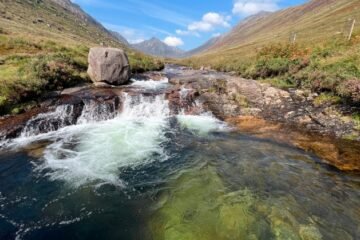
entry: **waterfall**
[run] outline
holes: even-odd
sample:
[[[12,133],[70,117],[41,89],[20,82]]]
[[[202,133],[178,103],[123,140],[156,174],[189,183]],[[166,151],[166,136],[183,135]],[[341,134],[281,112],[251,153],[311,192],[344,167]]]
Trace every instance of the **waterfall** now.
[[[224,125],[210,114],[197,116],[181,114],[177,116],[172,115],[165,93],[160,91],[156,93],[152,92],[141,93],[137,92],[124,93],[120,98],[122,103],[122,111],[118,111],[119,97],[112,101],[83,100],[82,104],[72,105],[60,105],[52,112],[40,114],[28,121],[19,138],[10,140],[5,147],[14,148],[23,147],[39,141],[45,141],[49,143],[44,151],[43,160],[35,163],[36,171],[46,174],[50,180],[66,182],[71,186],[76,188],[86,184],[110,184],[120,186],[127,185],[119,178],[122,169],[140,167],[158,161],[165,161],[170,158],[166,147],[170,141],[169,137],[176,133],[175,128],[190,132],[200,137],[205,137],[211,132],[222,130]],[[186,89],[183,89],[181,94],[183,98],[188,98]],[[201,104],[194,101],[193,104],[201,109]],[[152,83],[160,87],[159,83],[151,82],[147,89]],[[170,123],[179,123],[170,128]]]
[[[36,135],[47,132],[55,131],[66,126],[71,125],[76,123],[76,117],[74,113],[74,105],[61,105],[56,107],[55,111],[46,113],[42,113],[31,119],[27,122],[21,134],[21,137],[28,137]]]
[[[163,144],[169,140],[165,134],[169,129],[169,121],[170,111],[165,95],[149,96],[124,94],[123,112],[111,120],[74,125],[57,132],[57,141],[49,145],[46,149],[43,162],[37,168],[38,171],[51,172],[47,174],[51,180],[60,180],[68,183],[75,188],[91,182],[98,184],[108,183],[119,186],[125,186],[119,177],[120,169],[129,167],[134,168],[148,164],[155,161],[165,161],[169,158]]]
[[[21,137],[29,137],[44,133],[56,131],[67,126],[78,124],[83,124],[108,120],[114,118],[117,114],[117,110],[118,100],[116,99],[111,102],[100,102],[93,100],[83,100],[83,105],[61,105],[57,107],[54,111],[40,114],[34,117],[27,122],[24,128],[21,133]]]
[[[130,85],[133,86],[138,87],[149,90],[154,90],[152,91],[158,90],[156,91],[165,89],[169,86],[169,82],[168,78],[162,78],[162,79],[157,81],[153,80],[148,80],[144,81],[133,79],[132,80],[133,83]]]
[[[134,96],[124,93],[124,99],[122,117],[129,118],[160,118],[169,117],[170,115],[169,102],[165,98],[164,94],[153,96],[136,95]]]
[[[117,102],[116,100],[109,103],[104,102],[100,103],[96,101],[92,100],[84,100],[85,104],[83,109],[81,115],[77,121],[77,124],[84,124],[92,122],[96,122],[108,120],[114,118],[117,114],[116,109],[117,111]]]

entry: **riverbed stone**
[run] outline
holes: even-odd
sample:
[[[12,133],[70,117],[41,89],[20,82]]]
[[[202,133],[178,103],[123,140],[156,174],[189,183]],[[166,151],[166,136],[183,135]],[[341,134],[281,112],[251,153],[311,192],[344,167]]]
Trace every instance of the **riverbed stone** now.
[[[320,232],[315,226],[311,225],[301,225],[299,230],[299,234],[301,238],[301,240],[321,240],[323,239],[321,234]]]
[[[237,239],[257,239],[260,230],[257,227],[260,220],[259,216],[253,214],[252,209],[256,204],[256,200],[250,190],[244,189],[238,191],[225,194],[226,188],[222,180],[218,175],[213,167],[207,166],[206,167],[196,168],[184,173],[169,186],[170,192],[164,194],[172,197],[160,198],[161,205],[153,216],[150,222],[150,227],[152,234],[152,239],[156,240],[181,239],[214,240]]]
[[[104,48],[96,47],[90,49],[88,59],[89,65],[88,70],[88,74],[93,82],[96,83],[101,82],[113,85],[121,85],[126,83],[130,78],[130,67],[128,58],[126,54],[122,49],[110,48]]]

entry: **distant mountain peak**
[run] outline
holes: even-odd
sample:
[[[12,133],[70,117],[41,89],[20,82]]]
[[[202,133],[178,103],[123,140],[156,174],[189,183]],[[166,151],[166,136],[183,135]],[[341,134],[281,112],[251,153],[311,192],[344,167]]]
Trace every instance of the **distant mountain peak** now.
[[[186,56],[189,57],[194,55],[199,54],[206,51],[207,50],[212,46],[219,40],[222,38],[222,35],[218,36],[217,36],[210,38],[210,39],[200,46],[194,49],[187,52],[186,51]]]
[[[147,41],[151,41],[162,42],[161,40],[155,37],[153,37]]]
[[[175,58],[179,58],[183,56],[185,52],[185,51],[182,50],[178,48],[170,46],[165,43],[159,39],[155,37],[153,37],[148,40],[135,44],[132,44],[133,47],[138,50],[151,55],[163,57]]]
[[[122,36],[119,32],[115,31],[109,30],[112,36],[114,37],[119,41],[127,46],[129,46],[130,45],[126,38]]]

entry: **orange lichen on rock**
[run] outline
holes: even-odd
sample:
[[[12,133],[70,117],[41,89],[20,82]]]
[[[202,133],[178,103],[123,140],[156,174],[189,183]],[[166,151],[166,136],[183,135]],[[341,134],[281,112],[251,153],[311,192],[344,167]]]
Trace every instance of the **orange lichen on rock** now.
[[[238,116],[240,117],[228,118],[226,121],[242,132],[261,138],[266,138],[274,140],[281,143],[286,143],[302,149],[306,151],[312,152],[329,164],[340,170],[349,171],[360,172],[360,143],[355,141],[336,139],[324,136],[311,134],[304,132],[285,126],[282,124],[269,122],[263,119],[251,116]]]

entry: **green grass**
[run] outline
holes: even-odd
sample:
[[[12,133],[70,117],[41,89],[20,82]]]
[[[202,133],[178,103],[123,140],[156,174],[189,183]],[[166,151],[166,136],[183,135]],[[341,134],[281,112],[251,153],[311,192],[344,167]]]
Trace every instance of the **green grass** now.
[[[276,87],[282,89],[287,89],[297,87],[291,79],[286,79],[275,77],[274,78],[270,78],[262,80],[261,81],[261,82],[270,84],[271,86]]]
[[[122,48],[127,52],[133,72],[139,72],[162,69],[165,65],[162,61],[135,51],[120,43],[101,26],[91,21],[85,21],[80,17],[68,11],[49,0],[36,1],[24,0],[20,1],[0,0],[0,46],[0,115],[12,113],[19,113],[36,104],[42,95],[49,91],[58,90],[89,81],[87,74],[87,60],[89,48],[97,46],[104,46]]]
[[[354,121],[355,125],[355,129],[359,131],[360,131],[360,113],[353,113],[352,116],[352,120]]]
[[[16,37],[0,35],[0,50],[3,54],[1,58],[0,71],[0,114],[6,114],[10,113],[14,114],[22,112],[29,107],[28,101],[32,107],[34,105],[33,101],[38,99],[47,92],[56,90],[60,90],[90,81],[86,72],[88,65],[87,60],[89,49],[88,45],[69,45],[67,46],[51,40],[31,41]],[[139,72],[162,69],[164,66],[163,62],[142,54],[130,51],[128,52],[130,64],[133,72]]]
[[[316,97],[314,101],[315,106],[319,106],[327,104],[333,105],[334,104],[339,104],[341,102],[341,98],[330,93],[323,93]]]
[[[262,18],[251,19],[241,23],[212,46],[204,52],[190,58],[178,62],[196,68],[203,66],[212,68],[216,70],[228,72],[232,71],[243,77],[263,81],[280,88],[295,88],[309,89],[320,94],[325,93],[341,98],[342,102],[354,105],[360,105],[360,25],[358,24],[360,16],[360,0],[331,0],[325,1],[315,0],[306,2],[304,5],[282,10]],[[350,42],[346,39],[353,19],[358,19]],[[296,44],[290,43],[289,39],[295,31],[297,35]]]
[[[211,67],[217,70],[226,72],[233,71],[242,77],[254,79],[262,81],[283,89],[292,88],[296,88],[309,89],[320,94],[324,93],[321,97],[330,96],[351,104],[360,104],[360,39],[360,34],[356,34],[352,42],[336,39],[310,47],[305,44],[270,44],[265,46],[257,52],[255,56],[249,57],[228,56],[225,58],[218,57],[218,62],[214,63]],[[192,66],[196,68],[204,65],[208,62],[201,62],[198,58],[182,60],[183,64]]]
[[[86,59],[87,53],[84,48],[79,47],[75,49],[62,49],[62,51],[53,52],[44,54],[28,55],[15,54],[9,55],[4,59],[4,63],[0,67],[0,83],[2,87],[0,89],[0,113],[4,114],[17,112],[12,109],[16,108],[24,102],[36,99],[48,91],[59,90],[89,81],[86,73],[87,67]]]

